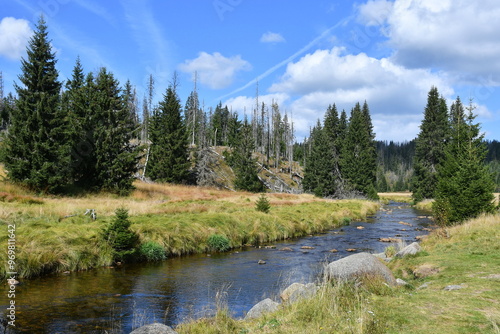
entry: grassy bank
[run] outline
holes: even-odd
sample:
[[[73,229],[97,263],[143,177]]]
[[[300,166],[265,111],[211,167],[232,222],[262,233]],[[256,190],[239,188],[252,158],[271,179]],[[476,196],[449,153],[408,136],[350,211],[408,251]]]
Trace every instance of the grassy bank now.
[[[413,203],[412,193],[408,192],[389,192],[385,193],[378,193],[380,200],[386,203],[390,201],[392,201],[404,203]]]
[[[392,261],[389,265],[398,278],[402,278],[408,282],[409,286],[392,289],[378,282],[370,282],[366,285],[357,287],[351,284],[337,286],[329,284],[323,287],[315,297],[295,304],[280,307],[279,311],[251,321],[235,320],[227,316],[227,312],[221,309],[215,318],[204,319],[181,325],[176,329],[180,333],[306,333],[310,334],[335,333],[500,333],[500,215],[484,216],[468,222],[463,225],[433,232],[422,244],[423,250],[419,255]],[[459,285],[461,289],[448,291],[443,288],[452,285]]]
[[[164,249],[168,256],[212,251],[208,241],[211,236],[216,235],[226,238],[231,248],[248,244],[252,245],[315,233],[344,223],[350,219],[360,219],[375,212],[379,205],[373,202],[354,200],[335,201],[318,199],[310,195],[268,194],[271,206],[270,214],[254,210],[259,194],[224,191],[205,188],[152,184],[137,182],[135,191],[128,197],[119,197],[108,194],[98,194],[76,197],[47,197],[37,196],[6,182],[0,182],[0,219],[4,226],[4,232],[0,234],[0,247],[7,249],[7,224],[15,224],[17,270],[21,278],[33,277],[46,273],[82,270],[112,264],[113,251],[101,237],[101,229],[113,219],[115,210],[121,207],[128,209],[132,224],[130,229],[138,234],[141,245],[151,240]],[[94,209],[97,214],[96,222],[83,213],[88,209]],[[6,252],[0,252],[0,262],[7,264]],[[0,267],[0,276],[4,277],[7,270],[6,265]]]

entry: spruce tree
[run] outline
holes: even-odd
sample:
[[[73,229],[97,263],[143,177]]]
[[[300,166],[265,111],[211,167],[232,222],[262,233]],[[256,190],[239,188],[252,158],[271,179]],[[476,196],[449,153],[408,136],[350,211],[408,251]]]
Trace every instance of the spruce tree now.
[[[324,182],[327,196],[335,196],[336,193],[340,185],[342,176],[341,175],[339,163],[340,156],[339,145],[339,130],[340,123],[338,112],[335,104],[329,106],[325,115],[323,132],[324,130],[324,137],[326,150],[324,151],[325,167],[327,168]]]
[[[252,156],[254,149],[254,140],[252,136],[252,126],[249,124],[247,119],[245,119],[242,128],[240,138],[231,155],[230,160],[236,176],[234,183],[235,189],[256,192],[262,192],[265,190],[265,186],[260,180],[258,176],[258,167],[256,161]]]
[[[444,159],[444,150],[448,135],[449,128],[447,107],[444,98],[440,97],[437,87],[432,87],[428,94],[428,98],[424,113],[424,118],[421,124],[419,133],[416,139],[416,143],[414,161],[414,174],[411,186],[414,200],[417,202],[427,198],[433,198],[437,182],[436,177],[438,168],[442,163]]]
[[[483,212],[492,212],[494,208],[493,201],[493,192],[495,187],[492,176],[485,162],[487,151],[486,145],[483,141],[483,136],[480,132],[480,125],[474,122],[475,117],[473,113],[474,108],[471,101],[466,113],[460,100],[458,97],[450,109],[450,139],[444,150],[445,160],[438,168],[437,179],[437,188],[435,194],[436,199],[433,206],[438,222],[443,225],[455,222],[460,222],[478,215]]]
[[[335,190],[330,188],[333,183],[333,172],[331,155],[327,153],[330,147],[326,133],[319,120],[318,119],[316,126],[311,131],[309,140],[310,140],[311,149],[304,172],[303,187],[306,192],[310,192],[319,197],[325,197],[333,195],[334,191]]]
[[[56,63],[55,54],[52,50],[45,21],[42,16],[38,22],[34,35],[29,41],[27,49],[27,59],[21,59],[21,67],[22,73],[19,77],[21,84],[14,84],[18,97],[10,119],[11,123],[7,139],[6,156],[6,167],[9,173],[9,178],[16,182],[19,182],[35,190],[47,192],[56,192],[61,190],[69,183],[69,160],[68,119],[60,106],[60,93],[62,84],[58,79],[58,72],[55,67]]]
[[[126,104],[126,99],[114,75],[102,67],[95,80],[94,93],[94,99],[91,103],[94,130],[93,139],[95,163],[95,171],[94,182],[98,188],[123,194],[127,194],[132,188],[132,184],[137,167],[139,153],[137,145],[132,143],[132,139],[136,137],[135,128]]]
[[[353,190],[361,193],[369,198],[374,199],[378,197],[375,189],[376,177],[376,152],[373,129],[367,103],[365,102],[362,109],[359,103],[352,109],[350,118],[342,148],[342,174],[345,179]]]
[[[182,183],[187,181],[189,165],[188,156],[188,142],[186,129],[181,114],[181,106],[180,101],[177,95],[175,85],[170,85],[167,89],[159,106],[152,114],[150,126],[150,138],[151,144],[147,175],[156,181],[175,183]]]
[[[62,107],[68,114],[70,124],[71,160],[71,175],[72,181],[83,188],[90,187],[92,183],[94,167],[89,163],[94,149],[93,143],[91,139],[93,125],[89,123],[91,112],[89,108],[90,92],[93,88],[93,76],[91,75],[86,79],[82,65],[78,57],[73,70],[72,78],[67,81],[65,86],[67,90],[63,93],[62,100]]]

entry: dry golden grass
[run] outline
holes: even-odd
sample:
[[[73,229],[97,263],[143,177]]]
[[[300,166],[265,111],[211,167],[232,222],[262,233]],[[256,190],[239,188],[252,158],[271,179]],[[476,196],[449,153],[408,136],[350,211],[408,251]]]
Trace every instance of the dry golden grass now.
[[[384,201],[391,201],[409,203],[413,201],[412,194],[411,192],[387,192],[385,193],[378,193],[379,198]]]
[[[269,242],[314,233],[344,223],[346,218],[358,219],[375,212],[379,203],[355,200],[349,201],[336,201],[320,199],[308,194],[300,195],[276,193],[266,193],[272,208],[268,215],[255,210],[258,194],[201,187],[166,184],[151,184],[138,181],[134,183],[135,189],[127,198],[104,192],[75,196],[60,196],[36,195],[21,187],[2,180],[0,184],[0,221],[16,223],[19,234],[18,244],[22,251],[18,254],[23,268],[22,276],[31,277],[47,272],[88,268],[110,262],[110,252],[98,247],[89,247],[97,242],[102,244],[99,233],[103,225],[110,221],[118,208],[127,208],[132,224],[131,229],[138,234],[141,243],[152,241],[163,247],[166,253],[172,256],[208,251],[207,239],[214,234],[224,235],[229,241],[232,247]],[[94,209],[99,220],[95,221],[82,215],[89,209]]]

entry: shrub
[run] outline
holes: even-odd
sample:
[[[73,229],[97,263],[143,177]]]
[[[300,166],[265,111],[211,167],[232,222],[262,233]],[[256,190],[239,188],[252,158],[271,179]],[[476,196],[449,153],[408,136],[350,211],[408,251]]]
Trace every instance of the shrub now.
[[[156,243],[152,241],[148,241],[140,246],[139,251],[140,255],[148,261],[154,262],[161,261],[165,260],[167,258],[166,253],[163,247]]]
[[[256,210],[261,212],[268,213],[269,213],[271,207],[270,203],[268,199],[264,193],[262,193],[258,200],[256,202]]]
[[[137,235],[129,229],[131,224],[128,218],[128,210],[123,208],[118,208],[115,212],[115,216],[114,221],[103,229],[102,233],[103,239],[107,241],[114,251],[114,255],[115,261],[122,261],[132,256],[135,252],[135,247],[138,241]]]
[[[230,249],[230,244],[228,238],[222,235],[217,234],[213,234],[208,238],[207,242],[209,247],[213,250],[219,251],[222,252],[226,251]]]
[[[349,225],[351,223],[352,219],[349,217],[343,217],[342,219],[342,223],[345,225]]]

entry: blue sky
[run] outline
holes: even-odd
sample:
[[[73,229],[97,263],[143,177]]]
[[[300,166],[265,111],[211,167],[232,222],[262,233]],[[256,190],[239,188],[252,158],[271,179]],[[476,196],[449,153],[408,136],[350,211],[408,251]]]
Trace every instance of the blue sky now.
[[[500,30],[500,3],[496,0],[473,1],[467,0],[363,0],[357,1],[333,0],[329,1],[243,0],[147,0],[143,1],[51,0],[0,0],[0,70],[3,75],[5,92],[13,92],[13,84],[20,72],[20,60],[25,54],[25,48],[39,15],[43,13],[48,23],[50,37],[57,55],[60,80],[69,78],[78,55],[87,73],[105,66],[123,83],[128,79],[135,85],[141,102],[144,94],[148,76],[153,73],[156,83],[156,102],[160,99],[176,70],[180,81],[179,94],[183,104],[193,87],[193,73],[197,71],[199,95],[206,109],[216,106],[219,101],[241,114],[250,114],[254,107],[258,81],[259,101],[269,104],[274,100],[280,104],[280,110],[293,118],[297,140],[308,135],[309,127],[322,117],[328,105],[333,103],[349,112],[356,102],[368,101],[377,139],[400,141],[413,139],[418,133],[429,89],[435,84],[450,104],[458,94],[465,103],[472,98],[486,138],[500,140],[500,40],[497,35]]]

